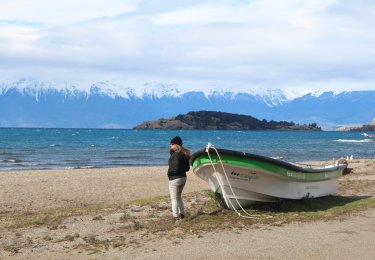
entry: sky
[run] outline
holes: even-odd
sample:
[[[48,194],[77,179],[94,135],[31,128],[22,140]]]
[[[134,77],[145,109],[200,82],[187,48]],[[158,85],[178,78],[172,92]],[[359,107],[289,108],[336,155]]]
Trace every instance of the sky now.
[[[40,0],[0,0],[0,82],[10,82],[25,78],[47,81],[72,82],[83,89],[96,82],[114,82],[116,86],[128,87],[140,90],[146,86],[164,84],[176,86],[181,92],[217,89],[228,91],[250,92],[259,89],[281,89],[289,92],[375,90],[375,0],[228,0],[224,1],[116,0],[66,0],[62,1]]]

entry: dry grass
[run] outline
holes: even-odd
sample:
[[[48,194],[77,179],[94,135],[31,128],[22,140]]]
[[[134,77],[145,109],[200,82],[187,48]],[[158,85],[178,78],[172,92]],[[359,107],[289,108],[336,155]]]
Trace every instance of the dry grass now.
[[[44,225],[55,226],[61,224],[64,219],[74,216],[77,216],[93,214],[101,212],[104,210],[108,211],[108,209],[116,209],[120,207],[119,205],[105,205],[102,204],[98,205],[91,205],[83,207],[71,208],[62,208],[50,209],[43,211],[33,212],[29,211],[25,212],[7,212],[0,214],[0,219],[5,227],[13,229],[22,228],[27,228]]]
[[[179,227],[191,233],[199,233],[213,230],[217,230],[239,228],[243,228],[258,224],[278,225],[295,222],[309,222],[313,221],[334,219],[364,211],[371,208],[375,208],[375,198],[371,197],[355,197],[333,196],[316,199],[307,199],[295,201],[290,200],[286,200],[279,203],[267,204],[261,204],[247,209],[246,213],[242,212],[243,217],[239,217],[234,211],[222,208],[222,201],[216,197],[218,196],[207,191],[209,199],[203,204],[191,209],[187,217],[178,224]],[[164,219],[160,219],[143,226],[153,232],[163,232],[174,229],[177,226],[172,222]]]
[[[371,208],[375,208],[375,198],[367,196],[332,196],[314,199],[292,200],[285,200],[279,203],[259,204],[247,209],[247,214],[254,217],[248,218],[241,218],[234,211],[223,208],[223,203],[219,195],[209,191],[197,192],[185,195],[186,199],[191,201],[186,218],[178,223],[179,227],[188,229],[194,232],[205,231],[213,229],[240,228],[256,224],[290,223],[296,221],[301,222],[314,221],[324,219],[331,219],[359,212]],[[164,217],[169,211],[169,197],[164,197],[154,198],[132,201],[129,205],[125,205],[125,209],[118,205],[93,205],[82,208],[64,208],[32,213],[6,213],[0,216],[1,220],[5,223],[7,228],[14,229],[45,225],[52,227],[59,225],[66,219],[73,216],[78,216],[96,214],[101,214],[93,217],[92,220],[103,220],[103,216],[120,210],[124,212],[119,221],[125,224],[124,226],[131,231],[138,231],[142,229],[155,233],[174,229],[176,225],[171,218]],[[139,212],[143,212],[146,210],[147,214],[141,217],[133,215]],[[247,216],[243,212],[242,216]]]
[[[373,181],[366,180],[362,181],[349,179],[340,181],[339,195],[313,199],[293,200],[286,200],[276,203],[255,205],[245,210],[252,218],[240,217],[234,211],[224,208],[223,203],[219,195],[209,191],[203,191],[184,194],[184,199],[188,211],[184,220],[175,223],[170,216],[170,202],[168,196],[132,201],[125,205],[92,205],[74,208],[59,208],[36,212],[4,212],[0,214],[0,232],[5,231],[13,232],[15,237],[14,242],[5,241],[0,245],[0,249],[13,254],[17,254],[25,248],[32,247],[33,243],[42,243],[46,246],[50,243],[71,243],[74,249],[87,251],[91,255],[110,248],[127,247],[138,247],[146,241],[163,237],[182,237],[187,234],[193,234],[199,236],[209,231],[255,228],[262,226],[280,226],[288,223],[338,219],[346,217],[375,207],[375,197],[371,195],[375,189]],[[81,218],[106,226],[106,230],[89,235],[65,227],[70,222]],[[39,237],[28,238],[23,232],[43,227],[46,231]],[[358,190],[367,192],[358,196]],[[59,233],[59,229],[63,229],[64,233]]]

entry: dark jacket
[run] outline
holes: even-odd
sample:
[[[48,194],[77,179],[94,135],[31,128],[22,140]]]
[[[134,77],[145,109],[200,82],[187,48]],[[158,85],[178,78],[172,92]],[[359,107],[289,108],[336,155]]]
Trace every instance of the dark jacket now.
[[[183,153],[184,152],[173,152],[170,157],[169,160],[168,176],[169,180],[174,180],[174,179],[186,177],[186,173],[190,168],[189,161]]]

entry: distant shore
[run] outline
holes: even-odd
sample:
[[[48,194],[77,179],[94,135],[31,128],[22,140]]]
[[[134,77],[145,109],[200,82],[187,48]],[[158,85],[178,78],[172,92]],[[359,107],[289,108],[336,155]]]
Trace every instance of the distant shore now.
[[[230,227],[197,235],[187,233],[178,227],[163,233],[146,233],[142,229],[142,221],[150,221],[154,218],[164,218],[166,223],[171,222],[166,165],[156,167],[141,167],[64,170],[42,170],[11,172],[0,172],[0,259],[5,259],[11,256],[20,259],[28,258],[33,259],[43,258],[58,259],[121,259],[125,258],[148,259],[153,256],[157,259],[168,259],[178,257],[182,259],[195,258],[282,258],[288,255],[292,258],[336,258],[342,256],[370,259],[375,253],[373,242],[375,238],[375,210],[371,210],[352,216],[338,220],[278,226],[259,226],[234,231]],[[375,196],[375,158],[349,161],[349,167],[353,168],[353,173],[340,178],[339,195],[371,197]],[[196,177],[190,171],[184,194],[187,210],[206,199],[199,194],[208,189],[207,184]],[[306,237],[317,240],[309,244],[309,251],[301,246]],[[333,246],[326,249],[322,248],[325,242]],[[193,245],[197,248],[193,250],[183,251]],[[266,248],[266,240],[274,246]],[[252,249],[245,248],[248,243],[252,244]],[[349,249],[348,243],[356,244]],[[293,250],[286,250],[293,245]],[[205,244],[211,247],[206,249]]]

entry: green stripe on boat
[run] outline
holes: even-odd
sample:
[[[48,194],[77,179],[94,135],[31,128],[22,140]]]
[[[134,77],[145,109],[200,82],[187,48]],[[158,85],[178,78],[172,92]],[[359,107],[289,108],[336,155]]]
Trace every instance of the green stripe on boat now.
[[[299,181],[317,181],[326,180],[332,178],[336,178],[342,176],[342,170],[338,169],[333,171],[327,171],[306,173],[302,172],[294,171],[287,169],[278,165],[273,164],[269,162],[260,161],[260,160],[225,154],[221,154],[220,156],[222,163],[226,164],[230,164],[244,167],[249,168],[258,169],[266,171],[272,174],[275,174]],[[192,165],[194,169],[202,165],[211,164],[211,162],[207,155],[208,154],[203,154],[194,160]],[[210,153],[211,158],[213,163],[220,163],[218,156]]]

